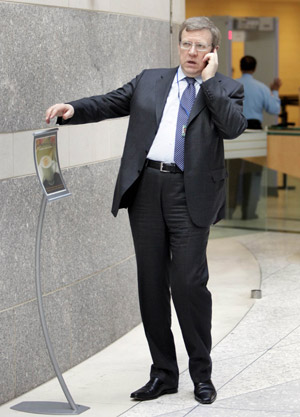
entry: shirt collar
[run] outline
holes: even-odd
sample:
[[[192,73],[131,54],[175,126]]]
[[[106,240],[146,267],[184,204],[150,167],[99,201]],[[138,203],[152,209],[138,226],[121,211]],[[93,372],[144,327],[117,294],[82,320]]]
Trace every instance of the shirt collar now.
[[[242,77],[247,78],[253,78],[253,74],[248,73],[244,73],[243,72]]]
[[[179,66],[178,71],[178,81],[182,81],[182,80],[187,77],[186,76],[183,71],[181,66]],[[196,81],[200,84],[203,82],[201,76],[196,76],[198,77],[194,77]]]

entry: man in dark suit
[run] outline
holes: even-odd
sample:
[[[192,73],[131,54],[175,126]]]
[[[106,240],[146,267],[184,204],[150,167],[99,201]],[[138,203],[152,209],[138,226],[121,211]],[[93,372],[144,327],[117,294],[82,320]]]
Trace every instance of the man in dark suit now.
[[[225,179],[227,175],[224,163],[223,139],[233,139],[243,132],[247,124],[242,112],[243,88],[239,83],[217,72],[220,32],[207,17],[188,18],[181,27],[178,47],[180,62],[180,68],[145,70],[134,79],[120,88],[107,94],[83,99],[66,104],[56,104],[47,110],[46,121],[58,116],[58,123],[81,124],[130,115],[125,145],[113,200],[112,212],[116,216],[119,208],[128,208],[137,261],[140,306],[143,323],[153,362],[150,373],[150,382],[130,395],[135,400],[150,400],[165,394],[177,392],[179,375],[171,326],[170,296],[172,296],[189,358],[189,370],[194,386],[195,399],[204,404],[211,404],[216,399],[216,391],[211,380],[211,295],[206,286],[208,279],[206,251],[210,225],[216,223],[224,216],[225,200]]]

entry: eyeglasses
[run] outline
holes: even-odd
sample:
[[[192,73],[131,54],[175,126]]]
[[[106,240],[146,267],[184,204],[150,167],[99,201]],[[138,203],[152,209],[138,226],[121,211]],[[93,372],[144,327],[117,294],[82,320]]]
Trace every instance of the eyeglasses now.
[[[180,45],[181,49],[186,50],[190,50],[194,45],[195,47],[195,48],[198,52],[202,52],[207,51],[212,44],[208,45],[204,45],[200,43],[196,43],[188,41],[183,41],[185,40],[181,41],[180,40]]]

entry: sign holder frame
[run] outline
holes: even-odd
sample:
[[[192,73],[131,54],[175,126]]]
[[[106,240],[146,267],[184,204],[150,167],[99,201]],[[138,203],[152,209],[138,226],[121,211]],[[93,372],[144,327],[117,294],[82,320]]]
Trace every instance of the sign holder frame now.
[[[36,414],[61,415],[78,415],[88,410],[90,407],[75,404],[75,403],[64,380],[55,356],[51,340],[49,334],[43,304],[40,273],[40,259],[42,232],[46,208],[48,201],[56,200],[70,195],[62,176],[58,158],[57,145],[57,134],[58,128],[33,133],[34,139],[33,143],[34,149],[34,156],[36,171],[43,193],[40,209],[36,236],[35,255],[35,279],[38,308],[40,320],[48,352],[54,371],[64,393],[68,403],[58,402],[38,401],[23,402],[11,407],[11,409]],[[51,164],[47,160],[46,171],[46,182],[40,165],[41,159],[45,155],[49,158],[55,161],[56,182],[50,183],[49,178],[54,177],[53,173],[49,173],[47,170]]]
[[[63,177],[62,174],[59,161],[57,141],[57,136],[58,128],[55,128],[32,133],[34,137],[33,144],[33,150],[34,160],[37,176],[43,191],[49,201],[55,200],[62,197],[70,195]]]

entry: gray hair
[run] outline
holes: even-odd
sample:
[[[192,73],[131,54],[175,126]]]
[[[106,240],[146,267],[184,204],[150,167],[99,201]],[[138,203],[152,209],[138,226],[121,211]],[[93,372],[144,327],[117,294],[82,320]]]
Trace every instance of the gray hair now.
[[[202,16],[200,17],[192,17],[185,20],[182,24],[180,28],[179,37],[179,42],[181,42],[181,36],[184,29],[187,31],[199,30],[206,29],[210,31],[212,36],[212,45],[215,47],[220,45],[221,38],[221,34],[220,31],[215,25],[208,17]]]

